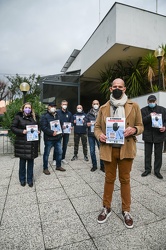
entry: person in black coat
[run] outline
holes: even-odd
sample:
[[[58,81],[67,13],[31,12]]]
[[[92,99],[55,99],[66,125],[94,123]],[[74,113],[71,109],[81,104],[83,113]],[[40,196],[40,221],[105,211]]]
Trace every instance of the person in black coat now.
[[[95,148],[95,146],[96,144],[99,150],[99,144],[100,144],[96,137],[95,138],[94,131],[94,127],[96,120],[100,105],[98,100],[93,100],[92,105],[92,107],[85,117],[84,119],[86,126],[87,124],[88,130],[88,138],[90,150],[90,153],[92,162],[92,166],[91,171],[94,172],[97,168],[97,162]],[[100,160],[100,170],[104,172],[104,164],[102,160]]]
[[[48,169],[48,160],[51,149],[53,146],[56,157],[56,170],[62,171],[66,171],[65,169],[61,167],[62,153],[61,141],[62,137],[62,123],[60,119],[60,117],[57,113],[56,109],[56,105],[54,102],[48,104],[48,108],[47,113],[43,114],[40,121],[41,130],[43,131],[44,135],[44,145],[45,143],[43,158],[43,173],[49,176],[50,172]]]
[[[65,159],[67,148],[69,140],[69,136],[73,127],[73,117],[72,113],[68,110],[68,102],[66,100],[62,100],[61,102],[61,106],[60,110],[57,110],[57,112],[59,116],[62,123],[62,161],[64,164],[68,164],[68,163]],[[51,165],[56,165],[56,156],[54,151],[53,158],[53,164]]]
[[[150,95],[147,100],[148,104],[149,105],[141,109],[142,117],[144,126],[143,139],[144,141],[145,155],[144,163],[145,161],[145,170],[142,174],[141,176],[143,177],[148,175],[151,173],[152,165],[152,156],[153,144],[154,146],[154,173],[157,178],[162,179],[163,179],[163,177],[160,172],[160,171],[162,164],[162,156],[163,142],[165,141],[166,133],[166,110],[164,107],[160,106],[157,105],[157,100],[155,95]],[[162,123],[161,127],[158,121],[159,126],[157,127],[155,123],[155,127],[152,121],[153,121],[153,117],[159,117],[161,116],[162,118]]]
[[[33,187],[33,175],[34,159],[39,156],[38,155],[38,137],[36,137],[34,141],[33,137],[28,137],[29,132],[28,131],[28,127],[26,126],[30,125],[31,129],[31,133],[37,130],[38,135],[39,134],[38,127],[38,123],[33,109],[31,103],[27,102],[22,107],[20,112],[16,114],[16,115],[12,123],[11,128],[12,132],[16,135],[16,137],[14,145],[14,149],[15,157],[19,157],[20,158],[19,165],[19,179],[21,186],[25,186],[26,184],[26,174],[27,176],[27,182],[29,186],[29,187]],[[27,174],[26,171],[26,162],[27,164]]]
[[[84,121],[84,118],[86,115],[83,110],[83,109],[82,105],[77,105],[76,110],[77,108],[77,110],[76,114],[73,115],[74,133],[74,155],[71,160],[72,161],[77,160],[78,158],[78,152],[80,137],[81,139],[83,149],[84,159],[85,161],[89,161],[87,154],[88,153],[87,144],[87,128]]]

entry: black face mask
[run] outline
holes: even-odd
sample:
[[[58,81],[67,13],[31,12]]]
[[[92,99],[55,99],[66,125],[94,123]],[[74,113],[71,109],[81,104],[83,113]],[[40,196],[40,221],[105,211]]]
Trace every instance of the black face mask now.
[[[123,91],[117,88],[113,90],[112,93],[113,97],[116,99],[120,99],[121,95],[122,97]]]

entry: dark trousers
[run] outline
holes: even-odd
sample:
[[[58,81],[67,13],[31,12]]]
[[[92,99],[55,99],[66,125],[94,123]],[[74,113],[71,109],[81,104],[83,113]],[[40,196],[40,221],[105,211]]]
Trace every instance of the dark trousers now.
[[[166,141],[164,141],[163,144],[164,148],[163,151],[165,154],[166,150]]]
[[[100,145],[98,140],[97,140],[95,136],[88,136],[89,145],[90,149],[90,154],[92,162],[92,166],[95,168],[97,167],[97,163],[96,154],[95,148],[96,144],[99,150],[99,145]],[[104,166],[104,164],[102,160],[100,158],[100,167],[103,168]]]
[[[144,147],[145,145],[145,170],[151,172],[152,168],[152,158],[153,144],[154,146],[154,173],[159,173],[162,165],[162,156],[163,142],[159,143],[153,143],[145,142]]]
[[[87,156],[87,134],[76,134],[75,132],[74,137],[74,155],[77,155],[78,154],[78,150],[80,138],[81,138],[82,145],[83,149],[83,152],[84,156]]]
[[[22,182],[26,182],[26,161],[27,163],[27,183],[33,183],[33,172],[34,160],[32,159],[27,160],[25,159],[20,158],[19,167],[19,181]]]
[[[63,134],[62,137],[62,160],[65,159],[67,148],[68,143],[69,139],[69,134]],[[56,156],[55,149],[54,147],[53,158],[53,160],[56,160]]]

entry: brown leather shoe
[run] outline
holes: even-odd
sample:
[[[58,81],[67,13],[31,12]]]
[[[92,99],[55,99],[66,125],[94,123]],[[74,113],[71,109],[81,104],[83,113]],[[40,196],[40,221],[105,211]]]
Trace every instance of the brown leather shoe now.
[[[44,174],[49,175],[50,175],[50,173],[48,169],[44,169],[43,172]]]
[[[62,171],[66,171],[67,170],[61,167],[56,167],[56,170]]]
[[[111,214],[111,209],[109,208],[103,207],[102,211],[99,215],[98,218],[97,222],[98,220],[98,223],[102,224],[102,223],[106,222],[106,221]]]
[[[124,220],[124,225],[128,228],[133,228],[133,220],[129,212],[125,211],[122,211],[122,215]]]

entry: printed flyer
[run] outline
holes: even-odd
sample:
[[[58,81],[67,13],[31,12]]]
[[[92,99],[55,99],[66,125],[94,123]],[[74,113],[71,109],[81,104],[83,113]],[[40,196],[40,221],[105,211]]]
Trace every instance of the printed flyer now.
[[[69,122],[64,122],[63,124],[64,128],[63,129],[63,133],[65,133],[70,134],[71,132],[71,123]]]
[[[125,118],[115,117],[107,117],[106,120],[106,137],[107,135],[106,143],[115,144],[124,144],[124,138],[125,122]]]
[[[91,121],[91,132],[94,132],[94,129],[95,121]]]
[[[39,140],[38,129],[38,125],[27,125],[26,128],[27,132],[26,136],[27,134],[27,141],[35,141]]]
[[[51,130],[58,132],[57,133],[57,134],[61,134],[62,133],[61,124],[60,126],[60,121],[59,120],[55,120],[50,122],[50,126]]]
[[[151,113],[152,125],[152,127],[157,128],[162,128],[163,126],[162,118],[162,114],[157,114]]]
[[[81,116],[76,116],[76,125],[79,126],[83,126],[83,120],[85,116],[83,115]]]

